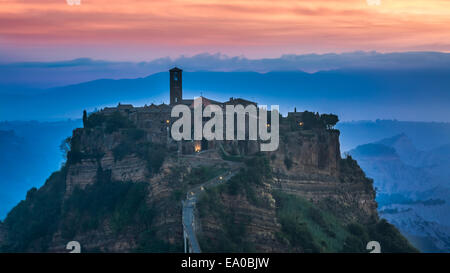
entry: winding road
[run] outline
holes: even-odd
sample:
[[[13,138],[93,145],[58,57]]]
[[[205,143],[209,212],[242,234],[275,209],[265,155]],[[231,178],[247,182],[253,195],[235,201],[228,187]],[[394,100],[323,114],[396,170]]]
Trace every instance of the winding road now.
[[[195,219],[194,215],[195,207],[198,198],[205,189],[217,186],[227,181],[232,177],[240,170],[241,164],[235,163],[231,165],[231,169],[221,175],[207,181],[190,189],[187,193],[186,200],[182,201],[182,218],[184,241],[184,245],[185,253],[202,253],[196,236],[195,229]]]

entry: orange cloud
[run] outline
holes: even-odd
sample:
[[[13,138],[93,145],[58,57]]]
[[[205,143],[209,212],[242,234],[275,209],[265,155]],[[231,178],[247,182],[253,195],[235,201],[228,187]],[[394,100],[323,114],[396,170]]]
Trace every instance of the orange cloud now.
[[[236,52],[247,54],[256,48],[265,54],[316,52],[337,52],[357,50],[398,51],[413,50],[430,50],[449,51],[450,37],[450,1],[440,0],[381,0],[382,4],[378,6],[369,6],[365,0],[326,0],[304,1],[282,0],[273,1],[255,0],[151,0],[81,0],[81,6],[68,6],[65,0],[0,0],[0,43],[18,47],[39,46],[93,45],[107,47],[111,46],[170,47],[180,49],[184,48],[226,52],[229,48],[234,48]]]

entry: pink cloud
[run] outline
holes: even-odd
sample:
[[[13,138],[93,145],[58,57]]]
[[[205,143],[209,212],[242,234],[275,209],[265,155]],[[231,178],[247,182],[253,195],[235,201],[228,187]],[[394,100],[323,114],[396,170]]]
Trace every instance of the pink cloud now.
[[[70,45],[78,45],[85,48],[91,47],[118,48],[168,48],[180,53],[193,53],[201,51],[234,53],[238,54],[277,55],[284,53],[322,52],[333,51],[337,52],[359,50],[403,51],[430,46],[431,50],[449,51],[446,45],[450,44],[450,3],[441,0],[405,1],[383,1],[381,6],[368,6],[365,0],[325,0],[306,2],[285,0],[276,2],[259,0],[243,1],[193,0],[189,1],[95,0],[82,0],[81,6],[68,6],[64,0],[5,0],[0,7],[0,41],[3,45],[20,48],[49,47],[66,47]]]

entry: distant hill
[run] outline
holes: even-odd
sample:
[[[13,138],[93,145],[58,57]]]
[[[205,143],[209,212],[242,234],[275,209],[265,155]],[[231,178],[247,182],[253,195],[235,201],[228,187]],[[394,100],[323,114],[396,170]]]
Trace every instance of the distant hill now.
[[[184,72],[183,77],[184,97],[204,96],[219,100],[225,100],[231,97],[242,97],[257,101],[261,104],[278,104],[282,113],[296,109],[339,114],[340,120],[361,120],[388,119],[438,121],[450,121],[450,93],[446,92],[450,87],[450,69],[391,70],[347,69],[319,72],[311,74],[303,72],[270,72],[265,74],[253,72]],[[43,120],[67,118],[80,118],[83,109],[91,110],[109,105],[116,105],[120,102],[141,105],[154,103],[168,102],[169,76],[166,71],[143,78],[116,80],[98,80],[57,88],[8,92],[0,92],[0,120],[23,120],[36,119]]]
[[[12,208],[18,201],[13,196],[20,192],[20,188],[24,186],[17,182],[22,172],[19,172],[17,164],[22,161],[22,166],[26,165],[27,171],[32,172],[36,171],[36,166],[30,166],[30,164],[26,164],[26,159],[30,155],[27,150],[27,146],[24,139],[18,136],[12,131],[6,131],[0,130],[0,201],[0,220],[6,215],[6,211]],[[23,189],[22,196],[26,191],[28,186]]]
[[[409,121],[387,120],[377,120],[375,121],[364,121],[342,122],[338,123],[336,127],[341,131],[341,151],[346,152],[357,147],[356,146],[379,141],[381,139],[386,139],[383,141],[393,141],[392,136],[396,135],[397,137],[406,134],[411,144],[421,150],[431,150],[447,144],[450,142],[450,123],[446,122],[419,122]]]
[[[367,144],[359,146],[354,150],[351,151],[351,155],[357,157],[362,157],[366,156],[375,157],[389,158],[393,158],[397,159],[398,157],[397,153],[396,153],[395,149],[392,148],[388,146],[382,144],[370,143],[372,144]]]
[[[410,137],[403,133],[376,142],[358,146],[349,152],[358,162],[367,175],[374,179],[374,185],[377,189],[377,198],[380,215],[395,225],[421,250],[427,252],[450,252],[450,173],[449,168],[450,156],[448,144],[426,151],[417,149]],[[441,141],[450,141],[444,137]],[[433,139],[431,133],[429,139]]]
[[[435,174],[431,173],[425,168],[421,166],[414,166],[407,163],[409,157],[400,156],[399,152],[397,152],[395,143],[389,146],[385,144],[385,140],[378,142],[361,145],[349,152],[350,155],[356,159],[367,175],[375,180],[375,185],[378,195],[386,195],[401,194],[409,198],[421,198],[424,192],[428,191],[438,186],[441,182]],[[395,137],[399,142],[404,141],[403,138],[407,138],[405,134],[404,137]]]
[[[81,125],[81,120],[71,120],[73,121],[49,122],[38,122],[34,121],[24,122],[0,122],[0,214],[0,220],[4,218],[9,210],[20,201],[24,199],[28,190],[32,187],[37,187],[41,186],[52,172],[60,168],[63,158],[59,146],[63,139],[71,135],[73,129]]]
[[[250,59],[241,56],[237,57],[230,57],[219,53],[215,54],[203,53],[192,56],[181,56],[177,58],[161,58],[150,61],[134,62],[95,60],[88,58],[80,58],[72,60],[41,62],[0,63],[0,93],[5,89],[16,89],[17,87],[36,88],[40,89],[61,86],[71,85],[99,79],[128,79],[142,77],[152,74],[166,71],[175,66],[180,67],[189,72],[209,71],[220,72],[252,72],[264,73],[278,71],[299,71],[312,72],[342,69],[384,69],[388,68],[392,70],[437,69],[450,69],[450,54],[441,52],[409,52],[385,53],[356,51],[338,54],[333,53],[323,54],[305,54],[301,55],[289,54],[276,58]]]

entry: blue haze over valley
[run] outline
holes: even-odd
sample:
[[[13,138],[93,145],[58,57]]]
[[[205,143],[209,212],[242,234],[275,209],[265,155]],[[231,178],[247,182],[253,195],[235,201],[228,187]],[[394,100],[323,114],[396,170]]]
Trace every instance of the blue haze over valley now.
[[[419,52],[383,54],[372,52],[355,52],[342,54],[308,55],[286,55],[279,58],[254,60],[238,57],[204,54],[174,59],[166,58],[140,63],[103,61],[84,59],[47,63],[0,63],[0,173],[0,219],[4,219],[9,210],[26,197],[26,191],[33,187],[40,187],[51,173],[59,168],[64,161],[63,155],[59,148],[62,141],[71,134],[73,129],[82,126],[80,118],[84,109],[90,112],[103,107],[126,103],[137,105],[168,102],[169,83],[167,70],[175,65],[184,68],[184,93],[186,97],[203,96],[224,101],[231,97],[241,97],[269,105],[278,104],[283,114],[294,109],[337,114],[341,121],[337,127],[341,132],[341,152],[349,154],[356,159],[368,176],[374,179],[380,215],[393,223],[422,251],[439,252],[450,252],[450,54],[430,52]]]

